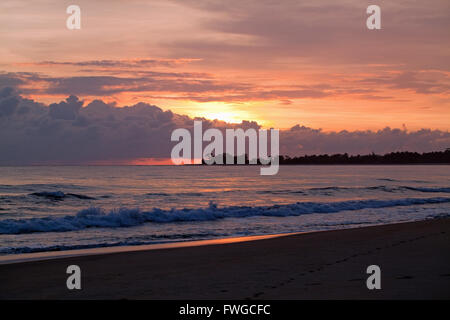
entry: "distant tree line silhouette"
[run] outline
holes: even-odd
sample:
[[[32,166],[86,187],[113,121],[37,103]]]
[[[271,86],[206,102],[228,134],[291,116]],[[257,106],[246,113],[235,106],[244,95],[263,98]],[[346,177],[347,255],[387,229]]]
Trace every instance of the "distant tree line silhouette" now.
[[[444,151],[439,151],[423,153],[411,152],[393,152],[383,155],[378,155],[374,153],[366,155],[360,155],[336,154],[308,155],[293,157],[280,155],[279,160],[279,165],[353,165],[376,164],[382,165],[393,164],[450,164],[450,147]],[[261,165],[261,159],[254,159],[250,162],[247,155],[237,156],[232,156],[228,154],[221,154],[223,155],[211,156],[210,159],[214,158],[216,161],[221,158],[224,165],[226,161],[227,156],[232,164],[238,164],[238,161],[245,165],[254,164]],[[207,163],[203,160],[202,160],[202,165]],[[213,165],[222,165],[216,163]]]

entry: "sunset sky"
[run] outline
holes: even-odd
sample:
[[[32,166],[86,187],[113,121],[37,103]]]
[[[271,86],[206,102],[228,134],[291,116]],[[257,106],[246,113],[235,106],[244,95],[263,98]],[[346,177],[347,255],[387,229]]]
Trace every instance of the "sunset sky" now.
[[[51,1],[41,0],[31,1],[3,0],[0,4],[0,85],[14,85],[23,96],[45,103],[59,102],[72,93],[87,102],[98,99],[121,106],[144,102],[181,114],[238,122],[244,119],[253,120],[266,127],[289,128],[297,124],[325,130],[377,130],[387,126],[412,130],[423,128],[446,130],[450,129],[450,2],[446,0],[418,1],[333,1],[199,0],[171,1],[165,0]],[[366,6],[377,3],[381,8],[382,30],[366,29]],[[75,3],[81,7],[81,30],[67,30],[66,25],[66,7]]]
[[[450,146],[450,2],[446,0],[416,1],[387,1],[247,0],[153,0],[101,1],[1,0],[0,9],[0,165],[37,164],[140,164],[170,163],[171,133],[177,128],[191,129],[195,117],[204,118],[204,127],[280,128],[280,153],[290,155],[337,153],[361,154],[400,151],[424,152],[444,150]],[[66,27],[67,7],[74,4],[81,8],[81,30],[70,30]],[[368,6],[373,4],[381,7],[381,30],[369,30],[366,25]]]

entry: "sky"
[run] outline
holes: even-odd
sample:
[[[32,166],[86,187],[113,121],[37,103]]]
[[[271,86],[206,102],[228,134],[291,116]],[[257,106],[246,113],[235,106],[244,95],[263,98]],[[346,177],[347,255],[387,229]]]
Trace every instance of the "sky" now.
[[[292,142],[287,148],[297,153],[316,152],[331,152],[335,134],[345,141],[338,151],[364,152],[368,151],[425,150],[449,147],[448,132],[450,125],[450,2],[446,0],[416,1],[304,0],[183,0],[101,0],[97,1],[1,0],[0,6],[0,88],[11,87],[13,91],[3,91],[0,114],[4,123],[12,116],[23,126],[21,131],[38,130],[29,115],[16,113],[25,104],[41,122],[44,112],[49,123],[54,122],[65,128],[80,117],[92,121],[96,118],[83,109],[94,104],[96,111],[136,106],[126,110],[136,110],[147,107],[175,117],[178,126],[180,120],[198,117],[238,124],[245,120],[267,128],[272,127],[284,130],[285,137],[295,135],[308,136],[307,132],[320,132],[323,142],[312,139]],[[433,132],[440,137],[430,135],[426,141],[394,143],[387,140],[377,147],[362,141],[353,145],[347,133],[355,135],[391,133],[396,130],[408,134]],[[369,30],[366,26],[366,7],[375,3],[381,7],[381,30]],[[66,7],[76,3],[81,9],[81,30],[66,29]],[[75,108],[73,118],[64,119],[49,110],[50,106],[63,103],[63,110],[75,100],[80,101],[80,109]],[[5,144],[22,143],[13,139],[3,123],[1,140]],[[155,154],[135,154],[136,158],[159,156]],[[71,139],[84,139],[70,130]],[[15,156],[24,160],[30,153]],[[96,156],[87,160],[103,161]],[[98,107],[100,102],[109,108]]]

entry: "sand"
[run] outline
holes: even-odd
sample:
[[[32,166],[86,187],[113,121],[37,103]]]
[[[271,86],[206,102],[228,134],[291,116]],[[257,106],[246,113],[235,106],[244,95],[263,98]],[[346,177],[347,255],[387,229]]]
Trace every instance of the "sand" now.
[[[0,299],[450,299],[450,218],[443,218],[423,221],[334,231],[309,233],[247,242],[202,246],[104,254],[0,265]],[[82,272],[82,290],[71,290],[66,289],[66,267],[72,264],[80,265]],[[368,290],[366,286],[366,268],[373,264],[381,266],[381,290]]]

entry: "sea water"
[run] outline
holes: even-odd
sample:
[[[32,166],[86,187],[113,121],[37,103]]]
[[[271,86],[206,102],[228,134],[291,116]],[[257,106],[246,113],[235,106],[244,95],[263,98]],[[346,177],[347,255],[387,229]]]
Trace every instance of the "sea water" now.
[[[0,255],[127,245],[135,245],[241,236],[327,230],[428,219],[450,214],[450,166],[282,166],[276,176],[260,176],[258,166],[106,166],[0,167]]]

